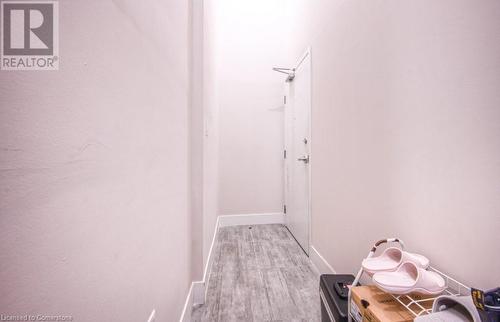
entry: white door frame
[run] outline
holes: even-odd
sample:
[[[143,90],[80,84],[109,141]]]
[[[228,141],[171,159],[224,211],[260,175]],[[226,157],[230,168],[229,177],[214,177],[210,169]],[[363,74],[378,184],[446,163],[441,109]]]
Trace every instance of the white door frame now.
[[[309,117],[308,123],[308,136],[309,162],[307,171],[308,179],[308,187],[307,191],[308,195],[308,212],[307,216],[308,226],[308,249],[304,251],[309,256],[311,247],[312,237],[312,216],[311,179],[313,159],[312,156],[313,153],[312,148],[312,97],[313,93],[312,88],[312,64],[311,47],[309,46],[304,53],[298,60],[295,66],[296,70],[303,62],[309,56],[310,69],[311,73],[310,88]],[[285,159],[284,174],[284,197],[285,205],[289,204],[288,189],[288,169],[287,165],[289,161],[289,156],[287,153],[287,158]],[[290,143],[287,136],[287,131],[289,131],[290,123],[289,125],[286,115],[284,119],[285,132],[284,149],[288,152]],[[289,103],[289,83],[286,83],[285,88],[285,95],[286,99],[285,108]],[[286,215],[285,216],[285,222],[288,222]]]

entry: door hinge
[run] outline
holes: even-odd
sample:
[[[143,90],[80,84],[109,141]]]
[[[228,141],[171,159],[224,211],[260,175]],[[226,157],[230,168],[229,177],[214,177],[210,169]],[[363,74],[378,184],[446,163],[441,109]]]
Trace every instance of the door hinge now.
[[[286,106],[287,102],[287,96],[284,96],[284,103]]]
[[[285,204],[283,207],[284,214],[288,213],[287,212],[287,208]]]
[[[284,158],[285,160],[287,156],[287,152],[285,149],[284,151]]]

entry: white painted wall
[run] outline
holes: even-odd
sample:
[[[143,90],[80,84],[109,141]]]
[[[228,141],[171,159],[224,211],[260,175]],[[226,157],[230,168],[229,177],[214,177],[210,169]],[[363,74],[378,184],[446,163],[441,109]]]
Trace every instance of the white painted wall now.
[[[188,197],[189,20],[188,1],[85,0],[60,2],[61,68],[58,72],[0,72],[0,258],[0,314],[66,314],[74,316],[74,321],[146,321],[153,309],[157,311],[157,321],[174,321],[178,319],[191,281],[190,235]]]
[[[191,0],[191,7],[192,12],[191,19],[191,82],[190,137],[190,179],[191,233],[192,242],[191,247],[191,268],[193,281],[198,281],[202,280],[204,262],[203,260],[204,234],[203,223],[204,201],[204,143],[205,139],[204,132],[204,109],[203,105],[204,79],[203,77],[204,73],[204,54],[203,46],[204,30],[203,19],[204,13],[203,0]]]
[[[272,71],[272,67],[284,64],[283,57],[287,57],[288,17],[287,0],[266,0],[244,1],[220,0],[213,2],[214,26],[213,31],[216,35],[213,49],[215,53],[216,82],[218,87],[217,96],[219,142],[218,165],[218,214],[273,213],[282,212],[283,200],[283,86],[284,76]]]
[[[218,93],[218,84],[216,80],[217,65],[216,52],[216,43],[217,35],[215,31],[215,6],[216,0],[203,0],[203,111],[204,115],[203,164],[203,258],[203,267],[206,267],[212,240],[214,235],[217,218],[218,184],[218,150],[219,146],[218,123],[218,112],[219,110],[217,101]]]
[[[295,5],[296,16],[290,25],[293,38],[292,62],[311,44],[313,67],[312,147],[312,243],[338,272],[354,272],[373,243],[378,239],[397,236],[405,240],[410,250],[422,252],[431,259],[432,264],[473,286],[485,288],[500,285],[500,247],[500,107],[500,2],[492,0],[478,2],[470,0],[378,1],[343,1],[297,0],[289,3]]]

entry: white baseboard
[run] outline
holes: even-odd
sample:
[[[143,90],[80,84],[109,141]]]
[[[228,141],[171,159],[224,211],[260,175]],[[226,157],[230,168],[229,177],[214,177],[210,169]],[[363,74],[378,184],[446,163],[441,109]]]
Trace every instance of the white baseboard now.
[[[212,267],[213,259],[214,258],[213,253],[219,228],[223,227],[243,225],[276,224],[285,224],[285,215],[282,213],[267,213],[263,214],[224,215],[218,217],[216,223],[212,240],[206,264],[204,269],[203,280],[201,281],[196,281],[192,283],[188,293],[181,317],[180,322],[191,322],[191,312],[194,305],[205,304],[206,295],[208,288],[208,283]]]
[[[204,269],[203,280],[199,281],[192,282],[191,286],[188,293],[181,317],[179,322],[190,322],[192,309],[194,305],[200,305],[205,303],[206,293],[208,289],[207,285],[212,265],[213,259],[213,251],[218,231],[219,225],[219,217],[218,217],[215,225],[214,232],[206,264]]]
[[[153,309],[148,319],[148,322],[154,322],[156,317],[156,310]]]
[[[203,296],[202,302],[198,304],[204,304],[207,295],[208,287],[208,283],[212,267],[213,259],[214,258],[213,253],[219,228],[220,226],[220,216],[218,216],[216,222],[210,248],[209,251],[206,264],[204,269],[203,280],[202,279],[203,285],[203,289],[199,291],[202,292]]]
[[[249,225],[272,224],[285,224],[285,215],[282,213],[264,213],[260,214],[247,214],[231,215],[227,215],[219,216],[219,223],[220,227],[234,226],[243,225]]]
[[[336,274],[335,270],[332,267],[321,254],[317,251],[315,247],[311,245],[310,250],[310,259],[313,265],[316,269],[319,275],[320,274]]]
[[[188,292],[188,293],[183,309],[182,314],[179,321],[182,322],[191,322],[191,316],[193,304],[193,287],[194,283],[192,283]]]

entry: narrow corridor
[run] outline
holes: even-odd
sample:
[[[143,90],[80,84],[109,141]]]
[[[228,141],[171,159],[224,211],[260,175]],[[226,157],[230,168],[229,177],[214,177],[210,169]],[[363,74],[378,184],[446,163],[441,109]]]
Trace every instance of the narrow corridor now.
[[[193,321],[320,321],[318,286],[318,276],[307,257],[295,241],[285,226],[281,225],[256,225],[254,226],[240,226],[220,228],[215,249],[213,266],[209,279],[207,299],[205,304],[194,309],[192,316]]]

